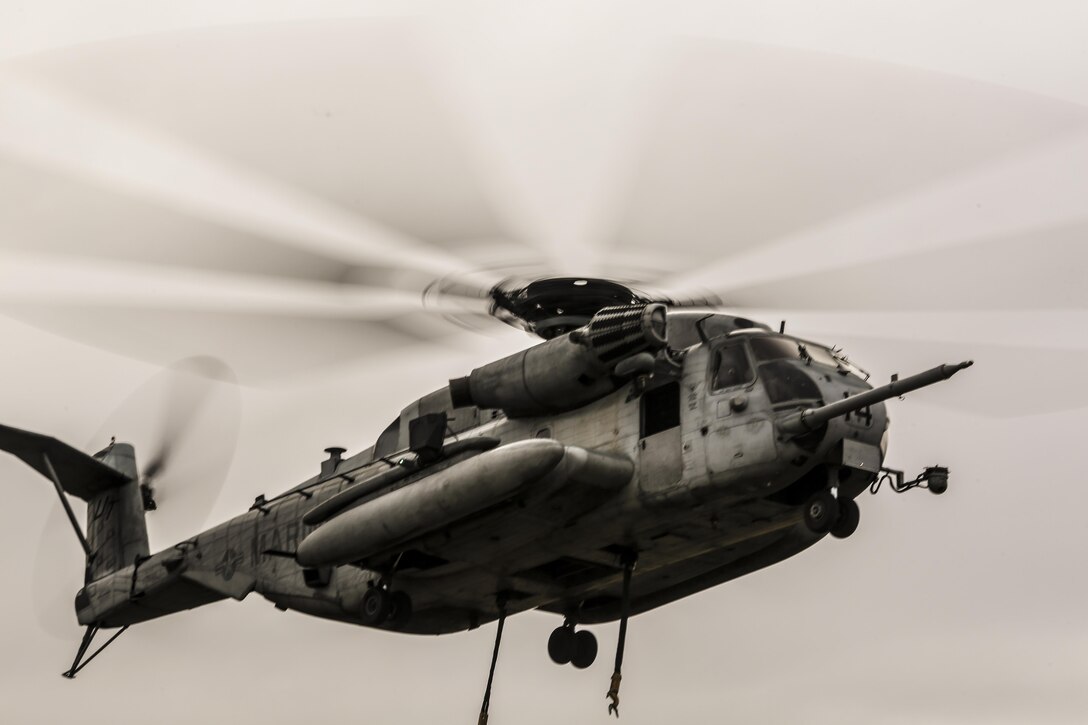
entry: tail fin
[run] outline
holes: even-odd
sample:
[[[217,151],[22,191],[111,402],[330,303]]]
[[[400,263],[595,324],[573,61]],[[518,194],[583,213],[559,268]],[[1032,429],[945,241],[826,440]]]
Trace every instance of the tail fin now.
[[[88,559],[87,581],[93,581],[150,555],[149,545],[134,449],[130,444],[117,443],[98,454],[95,459],[125,475],[125,483],[101,491],[88,500],[87,517],[87,538],[91,553]]]
[[[54,481],[58,488],[87,502],[87,533],[85,539],[88,551],[86,581],[92,581],[131,564],[150,553],[134,451],[130,444],[114,444],[93,457],[51,437],[6,426],[0,425],[0,449],[14,454],[44,476]],[[62,496],[62,503],[68,508],[67,502]]]

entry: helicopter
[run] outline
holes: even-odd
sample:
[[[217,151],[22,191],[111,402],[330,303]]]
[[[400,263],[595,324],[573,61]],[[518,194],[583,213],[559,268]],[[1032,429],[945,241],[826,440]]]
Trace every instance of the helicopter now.
[[[614,670],[607,693],[609,714],[618,715],[622,665],[629,618],[787,559],[826,538],[848,539],[861,522],[857,497],[887,482],[897,493],[920,487],[939,495],[948,488],[948,468],[930,466],[914,478],[883,466],[890,430],[885,401],[950,378],[973,362],[946,364],[875,387],[843,351],[699,304],[656,296],[608,279],[556,277],[499,283],[488,294],[489,315],[543,338],[541,343],[475,369],[405,406],[368,449],[355,454],[330,446],[317,474],[276,496],[258,496],[247,512],[152,554],[144,514],[157,508],[153,481],[160,459],[141,476],[132,444],[114,441],[93,456],[45,435],[0,425],[0,445],[52,482],[86,556],[85,584],[75,596],[76,619],[87,629],[66,677],[73,677],[132,624],[256,592],[282,610],[408,634],[447,634],[498,622],[479,723],[486,722],[505,618],[538,609],[563,618],[546,643],[554,663],[587,669],[599,654],[594,634],[578,626],[619,621]],[[87,501],[86,533],[80,525],[67,496]],[[89,652],[101,630],[117,630],[99,649]]]

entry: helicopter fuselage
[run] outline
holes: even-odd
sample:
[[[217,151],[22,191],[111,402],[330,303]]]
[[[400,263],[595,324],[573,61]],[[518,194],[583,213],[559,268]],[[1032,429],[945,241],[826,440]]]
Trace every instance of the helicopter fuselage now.
[[[561,614],[577,624],[619,619],[623,561],[638,556],[631,584],[630,613],[640,613],[793,556],[825,536],[804,524],[802,508],[816,492],[834,490],[839,499],[853,499],[873,481],[883,462],[888,418],[881,402],[799,434],[780,430],[782,417],[871,389],[857,369],[829,349],[756,327],[696,337],[693,313],[669,314],[669,346],[652,371],[644,369],[594,401],[564,412],[512,417],[497,409],[454,405],[446,387],[409,405],[373,448],[343,460],[335,449],[319,475],[272,499],[259,498],[248,512],[86,586],[76,600],[80,622],[115,627],[229,597],[240,599],[254,590],[280,608],[358,624],[367,623],[359,608],[367,590],[377,586],[404,593],[412,609],[375,626],[412,633],[437,634],[469,629],[500,616],[537,608]],[[412,448],[413,420],[441,414],[448,426],[441,437],[453,456],[427,455]],[[350,491],[351,502],[313,526],[313,511]],[[489,446],[450,446],[473,439],[490,439]]]

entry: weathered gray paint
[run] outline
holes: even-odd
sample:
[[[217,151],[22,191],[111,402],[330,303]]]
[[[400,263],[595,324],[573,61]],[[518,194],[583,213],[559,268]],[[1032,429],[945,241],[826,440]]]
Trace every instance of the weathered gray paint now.
[[[315,527],[304,524],[303,515],[350,487],[361,485],[390,469],[390,462],[373,458],[373,449],[325,466],[325,472],[233,519],[152,556],[138,559],[90,582],[80,596],[79,621],[108,627],[137,622],[226,598],[242,599],[254,590],[280,607],[359,624],[361,595],[408,552],[421,552],[423,559],[394,571],[393,587],[411,596],[414,615],[398,626],[405,632],[442,633],[470,628],[497,616],[497,596],[504,594],[508,613],[538,608],[565,614],[576,621],[597,622],[617,617],[622,552],[635,549],[640,556],[632,587],[632,612],[644,611],[789,557],[820,539],[801,524],[800,503],[777,495],[799,480],[817,488],[837,485],[840,497],[856,497],[882,462],[881,440],[888,421],[882,403],[872,405],[865,418],[830,418],[822,435],[808,440],[781,432],[780,421],[796,413],[798,405],[773,406],[760,375],[730,389],[712,390],[711,348],[721,343],[744,344],[749,334],[719,338],[659,356],[658,376],[679,384],[679,426],[640,437],[641,380],[630,381],[584,405],[550,414],[511,418],[494,409],[452,410],[447,387],[411,403],[401,412],[400,450],[393,458],[406,456],[408,422],[421,414],[445,411],[452,417],[448,442],[471,435],[502,440],[499,448],[441,461],[368,493]],[[868,384],[847,370],[798,358],[788,363],[812,380],[822,401],[834,401],[871,389]]]

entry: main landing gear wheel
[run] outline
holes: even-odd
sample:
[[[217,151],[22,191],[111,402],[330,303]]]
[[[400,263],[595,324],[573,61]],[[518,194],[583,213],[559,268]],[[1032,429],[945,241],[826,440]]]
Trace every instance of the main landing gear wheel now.
[[[573,626],[565,624],[553,630],[548,641],[548,653],[553,662],[560,665],[570,664],[575,653],[575,631]]]
[[[804,505],[803,515],[806,526],[815,533],[825,534],[830,531],[839,517],[839,501],[828,491],[820,491],[812,496]]]
[[[411,600],[407,593],[399,591],[391,592],[386,588],[379,586],[372,586],[365,591],[360,606],[360,615],[365,625],[375,627],[389,622],[394,628],[403,626],[411,616],[412,609]]]
[[[574,651],[571,659],[571,663],[575,668],[584,669],[592,665],[595,660],[598,650],[598,646],[596,638],[593,633],[587,630],[579,630],[574,635]]]
[[[377,626],[381,624],[388,618],[392,605],[391,596],[386,589],[378,587],[369,587],[363,595],[360,607],[360,614],[365,625],[372,626]]]
[[[596,638],[589,630],[576,630],[572,624],[565,624],[553,630],[549,638],[548,645],[548,653],[553,662],[560,665],[570,664],[579,669],[585,669],[592,665],[596,658],[598,647]]]
[[[830,530],[831,535],[840,539],[845,539],[854,533],[859,525],[860,517],[860,511],[856,502],[850,499],[838,500],[839,512],[838,517],[834,524]]]
[[[391,594],[390,601],[390,610],[388,614],[388,621],[391,627],[395,629],[402,628],[408,622],[411,617],[412,611],[412,605],[411,600],[408,594],[402,591],[396,591]]]

